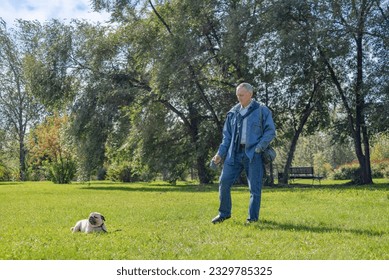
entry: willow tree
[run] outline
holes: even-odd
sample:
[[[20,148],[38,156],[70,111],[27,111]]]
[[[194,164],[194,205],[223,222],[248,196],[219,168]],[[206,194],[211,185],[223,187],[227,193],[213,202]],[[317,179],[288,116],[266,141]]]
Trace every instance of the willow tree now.
[[[211,0],[209,1],[142,1],[118,1],[94,1],[96,9],[104,8],[111,11],[113,19],[119,24],[121,32],[130,49],[135,50],[129,60],[129,64],[136,60],[146,66],[142,75],[148,87],[145,100],[162,104],[170,112],[166,116],[170,118],[172,139],[178,127],[186,140],[186,154],[188,161],[193,163],[201,183],[208,183],[211,178],[210,170],[206,167],[219,142],[225,114],[236,101],[235,88],[239,81],[244,80],[254,83],[255,79],[254,62],[249,58],[259,33],[253,32],[258,21],[259,1],[244,3]],[[128,81],[134,80],[133,73],[128,69],[123,74],[123,78]]]
[[[32,26],[28,24],[24,24],[20,21],[16,29],[11,31],[8,30],[5,22],[1,21],[0,24],[0,115],[5,125],[18,143],[19,155],[19,180],[27,180],[27,169],[26,158],[27,152],[25,140],[27,132],[30,126],[39,119],[42,107],[33,96],[26,83],[26,60],[35,40],[30,41],[28,35],[31,34]]]

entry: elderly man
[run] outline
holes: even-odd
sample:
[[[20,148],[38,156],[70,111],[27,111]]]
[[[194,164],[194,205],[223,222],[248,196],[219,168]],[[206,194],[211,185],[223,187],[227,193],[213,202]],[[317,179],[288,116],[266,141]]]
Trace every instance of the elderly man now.
[[[260,209],[262,182],[264,171],[264,167],[261,154],[267,147],[275,136],[275,126],[272,117],[271,111],[266,107],[261,105],[256,101],[252,99],[253,93],[253,87],[247,83],[240,83],[236,89],[236,93],[239,103],[232,108],[228,113],[223,130],[223,139],[217,153],[212,159],[215,164],[219,164],[223,158],[224,162],[219,184],[219,197],[220,201],[219,214],[212,221],[214,224],[222,222],[231,217],[232,202],[231,199],[231,187],[244,169],[247,176],[250,193],[250,197],[247,223],[258,222]],[[262,110],[262,126],[260,123],[260,110]]]

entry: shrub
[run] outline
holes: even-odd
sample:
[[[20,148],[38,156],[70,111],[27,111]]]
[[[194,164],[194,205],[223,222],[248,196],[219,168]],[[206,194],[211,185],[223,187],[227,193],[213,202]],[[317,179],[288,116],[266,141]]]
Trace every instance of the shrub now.
[[[0,180],[4,180],[3,179],[5,172],[5,168],[1,163],[0,161]]]
[[[28,180],[31,181],[42,181],[47,179],[47,172],[45,167],[41,165],[30,165],[28,169]]]
[[[355,164],[346,164],[348,165],[343,165],[334,170],[334,171],[331,177],[335,180],[347,180],[352,179],[355,175],[356,172],[358,172],[359,166]]]
[[[48,179],[49,179],[53,182],[59,184],[66,184],[70,183],[73,178],[75,177],[76,171],[77,170],[76,165],[74,161],[70,159],[63,159],[60,161],[45,163],[45,167],[47,168],[48,174]]]
[[[389,159],[385,159],[383,160],[376,160],[372,161],[372,170],[373,178],[388,178],[387,172],[389,171],[388,169],[389,165]]]
[[[75,175],[77,170],[75,160],[72,144],[67,134],[66,130],[68,123],[68,117],[56,113],[52,116],[46,117],[45,121],[34,128],[29,135],[28,143],[30,159],[29,159],[32,178],[39,179],[43,174],[48,179],[59,184],[66,184],[71,182]],[[41,173],[42,168],[46,173]]]
[[[351,180],[355,183],[358,183],[360,180],[359,176],[360,172],[359,164],[357,162],[354,162],[341,166],[334,170],[331,176],[332,179],[337,180]],[[374,161],[371,162],[372,178],[389,178],[389,159],[384,160]]]
[[[107,176],[109,180],[115,181],[128,182],[132,182],[139,181],[140,178],[135,173],[129,163],[123,163],[121,164],[115,164],[111,165],[107,172]]]
[[[15,177],[13,176],[15,172],[10,168],[5,165],[0,163],[0,181],[11,181],[18,177]]]
[[[388,166],[384,169],[383,174],[384,172],[384,177],[388,179],[389,179],[389,166]]]

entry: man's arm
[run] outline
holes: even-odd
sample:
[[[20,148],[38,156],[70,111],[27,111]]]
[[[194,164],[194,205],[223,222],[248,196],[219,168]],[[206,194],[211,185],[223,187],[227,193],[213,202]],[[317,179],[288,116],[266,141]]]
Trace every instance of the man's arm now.
[[[259,109],[263,110],[262,111],[262,120],[263,134],[260,140],[260,141],[256,147],[255,151],[258,153],[263,152],[269,145],[271,141],[275,138],[276,134],[275,125],[273,120],[271,111],[266,107],[264,107]]]
[[[232,133],[231,120],[230,120],[233,114],[228,114],[226,120],[224,124],[223,131],[223,137],[221,145],[220,145],[217,153],[214,157],[213,160],[217,165],[221,160],[222,159],[226,157],[231,141],[232,135]]]

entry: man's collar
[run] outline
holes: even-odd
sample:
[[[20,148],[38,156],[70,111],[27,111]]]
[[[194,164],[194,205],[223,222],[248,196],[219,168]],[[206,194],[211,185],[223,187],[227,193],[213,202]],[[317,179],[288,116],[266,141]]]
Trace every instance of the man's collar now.
[[[240,110],[247,109],[251,106],[252,106],[253,102],[253,100],[252,98],[250,102],[246,107],[243,107],[242,103],[241,105],[240,103]]]
[[[257,109],[259,106],[258,102],[256,102],[253,98],[250,103],[246,108],[246,109],[253,110]],[[242,107],[240,103],[237,103],[229,112],[233,113],[237,112],[241,112],[240,111]]]

